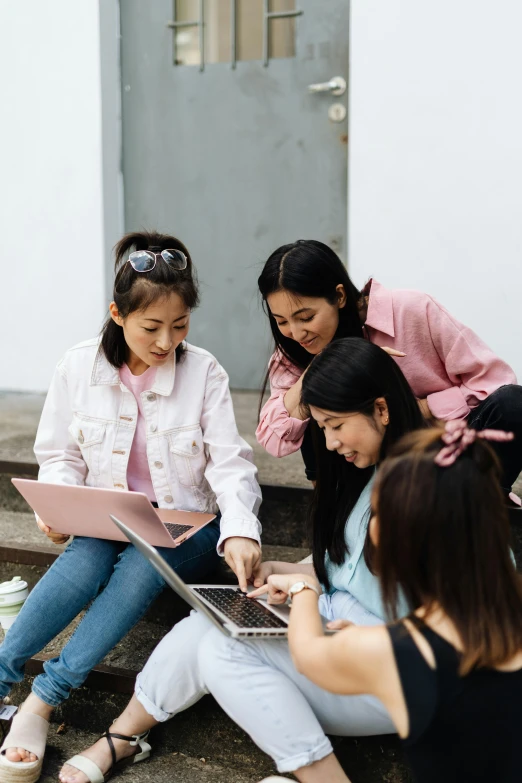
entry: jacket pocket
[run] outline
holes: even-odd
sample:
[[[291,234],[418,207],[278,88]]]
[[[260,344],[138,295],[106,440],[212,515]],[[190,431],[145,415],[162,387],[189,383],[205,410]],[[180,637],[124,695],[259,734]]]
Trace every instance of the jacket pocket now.
[[[174,463],[180,484],[187,487],[198,487],[203,483],[205,470],[207,462],[201,428],[197,426],[193,429],[174,432],[169,434],[169,449],[173,456]]]
[[[96,476],[100,474],[100,458],[102,443],[104,439],[106,426],[104,423],[96,422],[74,415],[73,420],[68,429],[69,433],[79,448],[90,473]]]

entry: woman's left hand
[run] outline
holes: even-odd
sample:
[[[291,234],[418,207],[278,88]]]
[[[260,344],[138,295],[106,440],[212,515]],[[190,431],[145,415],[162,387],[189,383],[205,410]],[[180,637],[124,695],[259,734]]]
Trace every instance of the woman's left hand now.
[[[252,539],[243,537],[232,537],[225,540],[224,545],[224,553],[225,561],[237,576],[240,588],[243,592],[247,592],[247,583],[251,578],[254,570],[258,568],[262,560],[261,548],[257,542]]]
[[[401,358],[406,357],[405,353],[396,349],[391,348],[386,346],[381,346],[382,350],[389,354],[389,355],[393,357],[397,357]]]
[[[250,593],[248,598],[257,598],[264,594],[268,594],[268,603],[275,604],[281,604],[286,602],[290,588],[298,582],[303,581],[316,588],[320,594],[321,588],[316,578],[308,574],[302,574],[297,573],[293,574],[273,574],[267,577],[267,584]]]

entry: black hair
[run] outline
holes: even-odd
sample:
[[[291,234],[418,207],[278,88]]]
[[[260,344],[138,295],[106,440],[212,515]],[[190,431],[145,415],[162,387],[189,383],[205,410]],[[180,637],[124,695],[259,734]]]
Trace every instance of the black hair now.
[[[325,298],[330,304],[335,304],[338,299],[337,285],[343,285],[346,295],[346,305],[339,310],[339,324],[333,340],[349,336],[362,337],[363,333],[359,312],[360,292],[350,279],[346,268],[333,250],[318,240],[301,240],[281,246],[272,253],[266,262],[258,279],[258,286],[263,302],[263,307],[268,317],[276,351],[287,360],[303,371],[314,357],[296,341],[283,335],[270,311],[267,301],[269,295],[283,289],[296,297],[304,296]],[[263,393],[267,386],[268,373],[263,384]]]
[[[144,310],[156,300],[174,293],[178,294],[187,308],[193,310],[199,304],[199,296],[196,272],[189,253],[184,244],[173,236],[150,231],[127,233],[117,244],[114,249],[116,274],[114,283],[113,298],[121,317],[125,318],[132,312]],[[137,273],[127,261],[128,254],[133,250],[152,250],[157,253],[169,248],[181,251],[187,258],[187,267],[183,270],[175,270],[161,259],[157,259],[154,269],[146,273]],[[101,347],[109,363],[117,368],[121,368],[127,359],[128,349],[122,328],[110,316],[106,321],[101,332]],[[181,358],[184,349],[182,344],[176,348],[176,361]]]
[[[389,422],[380,448],[379,462],[385,457],[391,445],[407,432],[424,427],[425,423],[416,399],[397,363],[381,348],[361,338],[346,338],[331,343],[314,359],[303,378],[302,403],[328,411],[360,413],[373,418],[375,402],[380,397],[385,398],[389,411]],[[333,563],[341,564],[349,553],[345,538],[346,522],[358,499],[374,472],[374,466],[360,469],[336,453],[327,450],[325,439],[312,419],[309,426],[314,426],[314,444],[317,463],[317,480],[310,511],[310,528],[314,568],[319,579],[328,588],[329,584],[325,563],[326,552]]]

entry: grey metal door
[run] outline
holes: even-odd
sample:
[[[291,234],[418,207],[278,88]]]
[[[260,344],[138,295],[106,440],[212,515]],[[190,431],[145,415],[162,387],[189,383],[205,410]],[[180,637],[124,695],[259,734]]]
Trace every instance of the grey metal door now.
[[[229,372],[233,388],[256,389],[265,370],[269,343],[266,320],[257,301],[256,280],[263,262],[278,245],[302,238],[322,239],[344,256],[346,245],[347,201],[347,96],[341,82],[347,79],[349,0],[121,0],[122,61],[123,161],[126,230],[152,226],[178,235],[190,249],[202,283],[202,306],[194,315],[189,340],[213,352]]]

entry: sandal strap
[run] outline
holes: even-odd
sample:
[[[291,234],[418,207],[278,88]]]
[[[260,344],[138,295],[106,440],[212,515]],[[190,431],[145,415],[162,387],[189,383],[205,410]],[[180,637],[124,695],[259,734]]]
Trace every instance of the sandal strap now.
[[[66,763],[74,767],[86,775],[90,782],[91,783],[104,783],[105,778],[100,769],[93,761],[84,756],[76,755],[69,759]]]
[[[49,727],[49,722],[41,716],[27,712],[19,712],[14,717],[12,721],[10,730],[1,747],[0,752],[4,752],[7,748],[16,747],[22,747],[29,752],[34,754],[39,760],[43,759]]]
[[[141,741],[142,741],[148,737],[149,731],[147,731],[141,734],[129,735],[124,735],[107,730],[103,733],[101,738],[106,738],[111,752],[112,766],[117,765],[116,750],[112,738],[120,739],[127,742],[134,747],[139,745]]]
[[[147,738],[150,732],[149,730],[146,731],[140,734],[129,735],[124,735],[107,730],[102,736],[107,738],[112,737],[126,741],[133,747],[137,746],[139,743]]]

